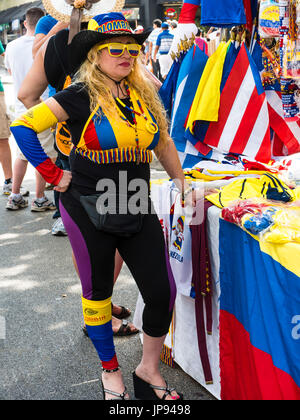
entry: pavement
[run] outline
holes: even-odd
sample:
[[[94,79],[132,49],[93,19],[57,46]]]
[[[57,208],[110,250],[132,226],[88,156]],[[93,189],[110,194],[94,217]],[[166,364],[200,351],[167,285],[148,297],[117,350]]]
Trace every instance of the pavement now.
[[[51,235],[52,213],[32,213],[29,208],[15,212],[5,210],[6,196],[0,196],[0,387],[0,400],[102,400],[100,384],[101,369],[98,357],[90,340],[82,334],[81,286],[72,263],[70,243],[67,237],[55,237]],[[131,372],[135,369],[142,355],[142,347],[139,335],[128,337],[115,338],[115,345],[125,382],[131,395],[133,391]],[[185,395],[186,400],[214,400],[212,396],[178,366],[172,369],[161,362],[161,370],[167,381]],[[129,307],[134,311],[138,294],[138,290],[128,269],[124,266],[114,289],[113,302]],[[1,67],[0,74],[4,83],[7,105],[13,111],[13,88],[11,80]],[[29,166],[23,185],[30,190],[29,202],[34,196],[34,169]],[[153,177],[157,178],[166,176],[156,161],[152,170]],[[12,137],[10,141],[13,155],[15,157],[15,143]],[[47,196],[53,200],[53,192],[49,191]],[[0,187],[3,183],[3,174],[1,170]]]

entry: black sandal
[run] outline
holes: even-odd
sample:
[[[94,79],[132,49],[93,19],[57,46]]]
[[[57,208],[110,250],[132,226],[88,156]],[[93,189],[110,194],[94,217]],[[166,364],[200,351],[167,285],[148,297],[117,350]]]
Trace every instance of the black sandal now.
[[[133,335],[138,333],[139,331],[138,329],[132,330],[131,329],[128,321],[127,320],[123,320],[121,325],[118,331],[113,333],[114,336],[119,336],[123,337],[124,336],[128,336]]]
[[[123,320],[122,324],[119,329],[118,331],[113,333],[114,336],[119,336],[121,337],[133,335],[137,334],[140,331],[137,329],[132,331],[130,327],[129,323],[127,320]],[[82,328],[82,330],[85,336],[89,338],[89,335],[86,327],[85,324]]]
[[[129,398],[126,398],[126,394],[128,394],[126,386],[125,387],[124,392],[121,394],[104,388],[103,382],[101,378],[101,383],[103,395],[103,400],[106,400],[106,398],[105,394],[109,394],[118,398],[112,398],[110,399],[111,401],[116,400],[129,400]],[[111,373],[115,372],[119,370],[119,366],[118,368],[110,370],[108,369],[102,369],[104,372]]]
[[[153,385],[148,383],[137,376],[135,372],[133,372],[133,381],[134,387],[135,397],[140,400],[165,400],[167,396],[171,395],[172,392],[175,391],[175,388],[169,388],[168,384],[166,382],[166,387],[162,387]],[[158,390],[165,391],[165,392],[162,398],[158,397],[154,390]],[[182,394],[177,392],[179,398],[174,399],[174,401],[180,400],[184,400],[184,399]]]
[[[116,318],[120,320],[126,319],[127,318],[131,315],[131,311],[127,308],[124,308],[126,307],[119,305],[115,305],[118,306],[122,309],[121,310],[120,314],[116,314],[112,311],[112,315]],[[113,303],[112,305],[112,309],[113,309]]]

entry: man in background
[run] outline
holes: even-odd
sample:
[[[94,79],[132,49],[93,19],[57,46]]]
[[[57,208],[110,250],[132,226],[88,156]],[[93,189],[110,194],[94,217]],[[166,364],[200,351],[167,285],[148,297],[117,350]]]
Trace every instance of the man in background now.
[[[164,22],[161,27],[162,31],[157,38],[155,50],[154,55],[154,61],[159,60],[160,71],[161,77],[161,81],[164,81],[172,65],[172,61],[168,54],[172,46],[174,35],[170,33],[168,23]],[[159,58],[158,56],[159,53]]]
[[[149,46],[149,55],[151,63],[153,73],[158,79],[160,75],[159,67],[159,63],[158,60],[154,61],[154,56],[157,38],[161,31],[162,20],[156,19],[153,22],[153,30],[148,38]]]
[[[33,62],[32,49],[36,24],[44,14],[43,10],[39,8],[31,8],[26,12],[24,24],[26,31],[25,35],[11,42],[7,45],[5,57],[5,66],[13,78],[15,97],[15,119],[27,111],[25,106],[16,98],[20,87]],[[28,200],[25,200],[20,191],[21,185],[26,173],[28,162],[24,155],[19,151],[14,164],[13,173],[12,191],[6,206],[7,210],[19,210],[28,206]],[[40,174],[36,170],[36,199],[32,202],[31,211],[40,212],[48,210],[54,210],[55,206],[45,195],[45,189],[46,183]],[[55,160],[57,154],[54,149],[54,137],[50,130],[48,130],[38,135],[42,145],[48,156]],[[43,95],[42,99],[46,100],[48,96],[47,90]]]
[[[9,130],[10,122],[7,113],[5,98],[4,93],[4,89],[0,78],[0,162],[4,173],[4,177],[5,181],[3,187],[3,194],[8,195],[10,194],[12,186],[12,162],[11,151],[9,143],[10,129]],[[0,54],[3,58],[5,50],[0,40]]]

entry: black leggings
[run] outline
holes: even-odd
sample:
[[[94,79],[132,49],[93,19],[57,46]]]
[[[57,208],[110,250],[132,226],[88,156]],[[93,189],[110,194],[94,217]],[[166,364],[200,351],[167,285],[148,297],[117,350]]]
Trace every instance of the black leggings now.
[[[145,305],[143,316],[143,331],[151,337],[160,337],[167,334],[171,320],[176,293],[176,288],[169,264],[162,229],[156,214],[145,215],[143,219],[143,226],[141,231],[129,238],[119,237],[96,230],[80,203],[68,192],[60,195],[60,211],[77,263],[82,285],[83,298],[89,301],[104,301],[112,297],[113,288],[115,251],[118,251],[131,272],[142,295]]]

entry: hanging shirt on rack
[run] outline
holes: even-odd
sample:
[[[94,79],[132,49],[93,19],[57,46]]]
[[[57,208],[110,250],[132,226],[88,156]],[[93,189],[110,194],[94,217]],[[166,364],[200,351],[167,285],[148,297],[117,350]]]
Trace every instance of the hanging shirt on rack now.
[[[225,27],[230,27],[239,25],[246,24],[246,16],[244,7],[243,0],[222,0],[220,3],[220,0],[201,0],[201,25],[206,26],[213,26],[218,28]]]

